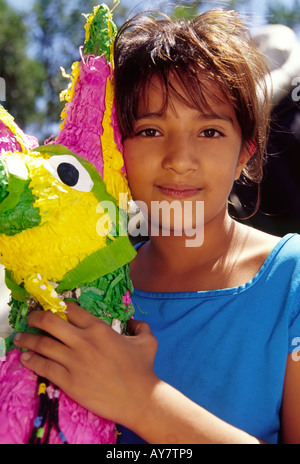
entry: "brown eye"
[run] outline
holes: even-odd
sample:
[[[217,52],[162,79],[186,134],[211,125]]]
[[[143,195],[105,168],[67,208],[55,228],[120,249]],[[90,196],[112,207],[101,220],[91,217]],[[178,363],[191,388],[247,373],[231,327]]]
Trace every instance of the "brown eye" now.
[[[148,137],[153,137],[156,135],[157,131],[154,129],[146,129],[145,131],[145,135]]]
[[[150,128],[147,128],[137,133],[138,136],[149,137],[156,137],[160,135],[160,132],[158,130]]]
[[[204,137],[209,138],[213,138],[220,135],[220,134],[217,130],[213,129],[207,129],[203,131]]]

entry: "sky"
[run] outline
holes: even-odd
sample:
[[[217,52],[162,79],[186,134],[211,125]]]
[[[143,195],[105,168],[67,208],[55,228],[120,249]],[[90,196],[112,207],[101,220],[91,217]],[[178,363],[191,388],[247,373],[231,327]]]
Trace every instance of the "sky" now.
[[[266,3],[282,3],[286,6],[292,5],[294,0],[248,0],[245,7],[245,11],[251,15],[251,23],[249,23],[250,28],[254,29],[267,24],[266,14]],[[176,4],[177,0],[120,0],[121,4],[129,8],[129,13],[133,10],[136,12],[142,9],[155,9],[160,10],[160,5],[171,3],[172,4]],[[36,0],[6,0],[9,6],[21,11],[29,11]],[[226,7],[226,0],[207,0],[211,3],[210,7],[219,6]],[[95,0],[95,5],[105,3],[105,0]],[[67,4],[72,4],[72,0],[65,0]],[[190,1],[194,0],[186,0],[187,4]],[[198,0],[200,4],[202,0]]]
[[[277,0],[248,0],[246,7],[244,12],[251,14],[251,21],[249,24],[250,28],[255,30],[268,23],[265,15],[266,7],[266,3],[271,1],[277,2]],[[136,8],[145,9],[152,9],[161,10],[160,5],[167,4],[176,4],[177,0],[120,0],[121,4],[129,8],[129,16],[134,9],[133,13],[137,12]],[[30,11],[36,0],[6,0],[8,5],[20,11]],[[210,3],[209,8],[216,6],[221,6],[226,7],[226,0],[208,0]],[[30,44],[27,51],[29,56],[35,57],[34,44]],[[94,5],[105,3],[105,0],[95,0]],[[291,4],[292,0],[284,0],[285,5]],[[65,0],[68,5],[72,5],[72,0]],[[44,103],[42,99],[40,103]],[[299,37],[300,39],[300,32]]]
[[[121,0],[121,3],[129,8],[130,11],[141,5],[142,9],[159,9],[159,5],[163,3],[167,3],[167,0],[159,1],[161,0]],[[259,25],[265,24],[266,22],[264,14],[265,8],[265,0],[251,0],[249,3],[251,6],[249,10],[250,13],[255,14],[256,23]],[[8,5],[22,11],[29,11],[35,0],[7,0]],[[99,2],[95,1],[95,5],[104,2],[105,4],[105,0],[99,0]],[[176,0],[170,0],[170,3],[176,4]],[[226,0],[221,3],[226,4]],[[217,4],[219,0],[215,0]],[[288,4],[289,0],[286,0]]]

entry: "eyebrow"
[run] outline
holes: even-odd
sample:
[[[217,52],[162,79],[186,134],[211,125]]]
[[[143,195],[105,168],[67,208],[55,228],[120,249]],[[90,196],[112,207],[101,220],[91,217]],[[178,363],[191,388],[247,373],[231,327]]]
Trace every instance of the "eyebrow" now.
[[[221,120],[226,121],[232,124],[233,125],[234,123],[233,118],[226,114],[208,113],[200,113],[199,118],[199,119],[212,120]]]
[[[227,114],[207,113],[199,113],[198,119],[201,120],[203,119],[208,120],[220,120],[228,122],[232,124],[233,126],[234,122],[233,119],[228,115]],[[162,119],[166,119],[166,113],[164,112],[146,112],[144,113],[138,114],[138,115],[137,119],[158,118]]]
[[[145,113],[137,114],[137,119],[141,119],[154,118],[166,119],[166,113],[164,112],[149,112]]]

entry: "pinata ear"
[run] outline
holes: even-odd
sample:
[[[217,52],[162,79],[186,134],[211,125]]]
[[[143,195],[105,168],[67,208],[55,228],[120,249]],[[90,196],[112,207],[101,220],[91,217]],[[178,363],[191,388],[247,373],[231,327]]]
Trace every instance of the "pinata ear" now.
[[[86,37],[80,62],[73,62],[71,75],[63,74],[71,79],[68,88],[61,93],[60,98],[66,102],[61,115],[62,122],[55,143],[63,145],[67,147],[82,158],[94,164],[96,168],[102,177],[108,191],[118,202],[121,193],[127,194],[130,201],[130,195],[123,156],[122,139],[117,120],[115,106],[113,82],[113,65],[112,50],[117,29],[112,19],[112,10],[103,4],[94,8],[92,15],[86,15],[87,22],[85,26]]]
[[[112,66],[113,59],[112,58],[112,49],[115,36],[117,32],[117,28],[113,21],[112,11],[106,4],[100,4],[102,5],[95,6],[92,13],[88,15],[84,15],[87,21],[85,25],[85,30],[84,55],[94,55],[99,56],[103,55]]]
[[[30,136],[24,133],[18,126],[15,122],[13,116],[8,113],[2,105],[0,105],[0,154],[10,151],[26,152],[38,146],[39,144],[38,140],[34,136]]]

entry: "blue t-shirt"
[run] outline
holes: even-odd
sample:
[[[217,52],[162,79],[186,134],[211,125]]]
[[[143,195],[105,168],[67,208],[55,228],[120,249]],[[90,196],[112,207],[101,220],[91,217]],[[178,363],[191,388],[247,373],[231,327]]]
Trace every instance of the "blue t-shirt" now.
[[[154,367],[157,376],[173,386],[195,402],[225,421],[254,436],[270,443],[277,443],[280,426],[280,413],[287,355],[300,347],[300,235],[290,234],[280,240],[252,280],[238,287],[209,291],[174,293],[152,293],[135,289],[133,299],[136,310],[135,318],[146,321],[150,326],[158,342],[158,350]],[[139,437],[123,427],[119,426],[120,436],[119,443],[144,443]]]

